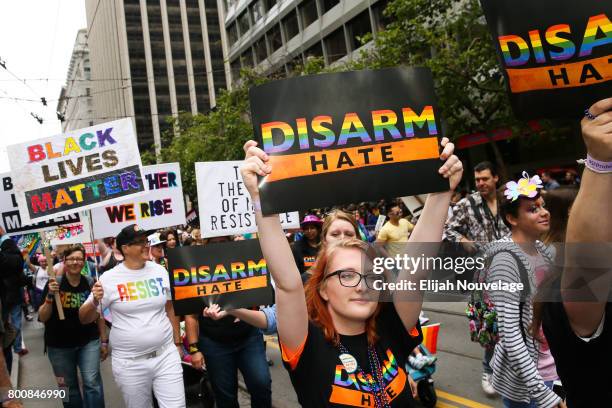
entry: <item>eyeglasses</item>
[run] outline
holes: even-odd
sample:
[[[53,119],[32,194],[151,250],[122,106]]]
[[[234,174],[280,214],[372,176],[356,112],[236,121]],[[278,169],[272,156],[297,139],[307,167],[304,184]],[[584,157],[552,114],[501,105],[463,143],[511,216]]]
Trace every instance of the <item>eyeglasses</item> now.
[[[68,263],[82,263],[84,262],[84,258],[65,258],[65,262]]]
[[[375,286],[375,282],[384,282],[384,277],[381,275],[369,273],[364,275],[355,271],[351,269],[343,269],[332,272],[325,276],[324,280],[329,278],[333,276],[338,276],[339,281],[342,286],[347,287],[355,287],[359,285],[363,279],[369,289],[378,290]],[[378,289],[381,289],[379,285]]]

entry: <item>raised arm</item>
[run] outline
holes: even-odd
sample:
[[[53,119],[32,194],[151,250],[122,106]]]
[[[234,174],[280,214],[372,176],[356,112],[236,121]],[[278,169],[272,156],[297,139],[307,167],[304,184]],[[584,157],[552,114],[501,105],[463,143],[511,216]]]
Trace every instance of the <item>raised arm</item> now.
[[[286,237],[282,229],[278,215],[263,216],[261,212],[257,175],[264,176],[270,174],[273,170],[267,163],[269,159],[268,155],[262,150],[256,147],[257,143],[249,140],[244,146],[246,156],[241,171],[244,183],[251,196],[255,209],[259,240],[263,254],[276,285],[275,293],[277,309],[278,332],[280,341],[290,350],[297,350],[306,339],[308,328],[308,316],[303,285],[293,255]]]
[[[429,257],[437,255],[439,246],[434,243],[440,243],[442,236],[452,193],[460,182],[463,172],[462,162],[454,154],[454,144],[450,143],[447,138],[443,138],[441,144],[444,148],[439,158],[445,161],[438,171],[445,178],[449,179],[450,191],[429,194],[420,217],[410,237],[406,250],[406,254],[411,257]],[[422,306],[422,294],[419,290],[406,292],[394,292],[394,305],[407,330],[411,329],[417,320]],[[401,270],[398,276],[398,283],[403,280],[416,282],[417,288],[419,287],[419,281],[428,277],[430,271],[426,269],[415,271]]]
[[[571,210],[568,222],[566,241],[568,245],[565,258],[565,266],[562,278],[562,292],[565,308],[571,327],[577,335],[584,337],[590,336],[595,332],[603,317],[612,282],[612,272],[610,268],[610,255],[612,236],[612,173],[597,173],[585,167],[579,192]],[[589,155],[599,161],[612,163],[612,97],[595,103],[589,110],[596,117],[593,121],[585,117],[581,122],[583,138]]]

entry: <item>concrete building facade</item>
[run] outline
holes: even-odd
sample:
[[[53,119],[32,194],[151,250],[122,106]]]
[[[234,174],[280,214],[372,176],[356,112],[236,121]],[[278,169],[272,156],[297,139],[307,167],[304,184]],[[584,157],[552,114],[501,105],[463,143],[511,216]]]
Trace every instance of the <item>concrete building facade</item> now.
[[[238,80],[240,68],[255,67],[267,74],[287,74],[297,65],[302,65],[308,57],[322,57],[327,65],[339,63],[354,56],[362,46],[361,38],[369,33],[375,36],[388,22],[382,12],[390,0],[217,0],[224,28],[222,35],[226,75],[228,83]]]
[[[133,117],[141,152],[155,147],[155,153],[159,153],[162,133],[171,126],[166,121],[169,116],[177,117],[180,112],[203,113],[215,106],[218,92],[226,87],[219,19],[216,1],[200,0],[85,0],[87,17],[95,116],[94,122],[98,123],[123,117]]]
[[[63,132],[83,128],[93,125],[94,110],[93,105],[91,74],[91,69],[89,51],[86,42],[86,29],[80,29],[77,34],[72,53],[67,74],[66,85],[62,87],[57,106],[58,118],[63,118],[61,125]]]

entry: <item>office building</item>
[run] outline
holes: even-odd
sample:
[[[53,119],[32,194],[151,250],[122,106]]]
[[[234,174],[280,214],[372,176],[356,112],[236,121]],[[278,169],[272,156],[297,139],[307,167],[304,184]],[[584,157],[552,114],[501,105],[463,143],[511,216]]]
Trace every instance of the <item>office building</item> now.
[[[90,51],[92,86],[96,123],[123,117],[134,117],[138,141],[141,151],[155,147],[155,152],[159,153],[162,132],[171,128],[166,119],[171,116],[176,117],[182,112],[195,113],[205,113],[215,106],[217,92],[226,86],[222,54],[218,11],[216,1],[200,0],[85,0],[89,35],[87,40]]]
[[[296,65],[302,65],[308,57],[322,57],[327,65],[338,63],[354,57],[362,45],[361,38],[370,32],[373,36],[389,22],[382,14],[389,0],[217,0],[224,29],[222,33],[226,76],[229,83],[237,80],[241,68],[254,67],[266,74],[283,73],[287,74],[293,70]]]

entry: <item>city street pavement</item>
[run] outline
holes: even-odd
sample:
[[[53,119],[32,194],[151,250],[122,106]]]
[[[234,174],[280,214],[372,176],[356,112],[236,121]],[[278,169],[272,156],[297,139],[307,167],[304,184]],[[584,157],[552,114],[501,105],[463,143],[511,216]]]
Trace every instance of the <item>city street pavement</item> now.
[[[437,406],[441,408],[458,408],[471,407],[475,408],[502,407],[501,399],[489,399],[483,393],[480,387],[482,349],[476,344],[469,341],[467,322],[463,314],[465,302],[425,302],[424,307],[426,315],[431,319],[431,323],[441,323],[438,341],[438,355],[437,370],[433,377],[439,401]],[[24,322],[24,331],[25,341],[30,353],[20,359],[18,389],[55,389],[55,382],[49,361],[43,353],[43,326],[39,322]],[[296,396],[288,376],[282,364],[276,336],[267,336],[267,351],[274,364],[271,368],[273,383],[273,404],[275,408],[291,408],[299,406]],[[112,408],[121,408],[125,407],[120,393],[112,378],[110,359],[101,364],[104,384],[106,406]],[[60,401],[38,400],[28,400],[23,402],[26,408],[53,408],[62,406]],[[240,396],[240,407],[250,407],[248,395],[242,390]]]

